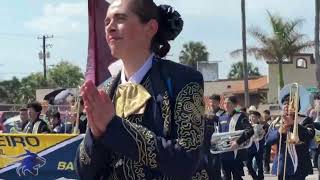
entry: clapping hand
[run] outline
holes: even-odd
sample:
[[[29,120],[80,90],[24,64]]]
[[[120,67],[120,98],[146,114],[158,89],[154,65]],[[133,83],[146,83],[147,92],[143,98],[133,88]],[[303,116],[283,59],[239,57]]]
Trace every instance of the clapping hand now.
[[[84,101],[84,109],[87,114],[88,124],[94,137],[97,138],[101,137],[105,132],[108,124],[112,120],[115,115],[115,111],[114,106],[110,98],[106,93],[105,91],[97,89],[94,84],[91,80],[89,80],[84,83],[81,88],[80,91]]]

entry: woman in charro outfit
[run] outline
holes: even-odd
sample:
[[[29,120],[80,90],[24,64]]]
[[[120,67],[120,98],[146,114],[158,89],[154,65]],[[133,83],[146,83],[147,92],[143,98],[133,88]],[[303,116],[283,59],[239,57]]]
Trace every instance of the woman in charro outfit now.
[[[203,103],[203,79],[200,73],[188,67],[163,59],[170,49],[169,40],[174,40],[182,30],[183,22],[178,12],[174,11],[170,6],[164,5],[158,6],[151,0],[115,0],[109,7],[105,21],[106,38],[113,56],[122,60],[124,65],[119,74],[103,83],[106,90],[98,90],[91,81],[86,82],[81,89],[89,125],[84,140],[80,145],[76,155],[76,169],[81,179],[119,179],[123,180],[142,179],[171,179],[175,180],[202,179],[208,179],[207,173],[202,166],[202,147],[204,135],[204,123],[202,116],[204,110]]]

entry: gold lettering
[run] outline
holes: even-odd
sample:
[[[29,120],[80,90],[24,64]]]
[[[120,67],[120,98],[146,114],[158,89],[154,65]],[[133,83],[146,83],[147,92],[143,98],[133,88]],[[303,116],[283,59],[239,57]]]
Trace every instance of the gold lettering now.
[[[66,162],[60,161],[59,161],[58,165],[57,170],[64,170],[66,166]]]
[[[71,162],[69,162],[66,167],[65,170],[72,170],[73,171],[74,170],[73,165],[73,163]]]
[[[3,149],[0,149],[0,155],[7,155],[5,154]]]

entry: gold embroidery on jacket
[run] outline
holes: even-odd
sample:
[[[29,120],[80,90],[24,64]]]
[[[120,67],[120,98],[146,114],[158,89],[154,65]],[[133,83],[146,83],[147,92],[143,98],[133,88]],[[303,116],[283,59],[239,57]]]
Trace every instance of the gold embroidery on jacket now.
[[[89,165],[91,163],[91,159],[88,155],[85,149],[84,140],[85,140],[84,138],[80,145],[80,150],[79,148],[80,152],[79,154],[80,158],[80,164],[85,165]]]
[[[144,172],[144,168],[143,164],[139,163],[139,162],[124,158],[124,162],[123,169],[125,177],[125,179],[130,180],[145,180],[146,178],[146,176]]]
[[[196,173],[192,178],[192,180],[209,180],[209,177],[206,170],[201,170],[201,171]]]
[[[193,150],[197,149],[201,144],[203,140],[204,132],[204,122],[202,119],[202,115],[204,111],[203,100],[203,90],[201,86],[197,83],[192,82],[186,85],[179,93],[176,100],[175,111],[174,118],[175,116],[175,122],[178,128],[177,132],[179,141],[179,145],[186,149],[187,152]]]
[[[123,122],[123,126],[136,142],[136,144],[138,148],[139,156],[138,161],[145,165],[146,165],[152,168],[156,168],[158,166],[156,160],[156,140],[152,132],[148,130],[142,126],[128,121],[121,121]]]
[[[168,92],[166,91],[163,97],[162,104],[162,117],[164,121],[164,133],[166,134],[164,134],[166,137],[171,130],[170,128],[171,120],[171,114],[170,103],[169,99]]]

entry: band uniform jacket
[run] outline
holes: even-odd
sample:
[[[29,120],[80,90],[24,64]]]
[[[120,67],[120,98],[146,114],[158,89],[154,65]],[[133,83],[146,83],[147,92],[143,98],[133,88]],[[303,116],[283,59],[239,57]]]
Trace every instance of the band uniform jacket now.
[[[220,180],[221,178],[221,168],[220,155],[218,154],[212,154],[210,153],[211,141],[211,137],[213,133],[218,133],[219,122],[219,118],[215,113],[213,114],[205,117],[205,127],[204,146],[204,152],[203,156],[204,158],[205,168],[208,173],[209,177],[210,180]]]
[[[294,145],[289,145],[288,148],[286,170],[286,175],[303,175],[307,176],[308,174],[312,174],[313,172],[311,161],[309,153],[309,145],[310,141],[314,138],[315,132],[312,119],[308,117],[299,115],[300,121],[298,125],[298,134],[299,138],[302,143]],[[268,133],[266,137],[266,144],[269,145],[277,144],[277,148],[279,149],[280,134],[278,130],[279,127],[274,126],[270,126]],[[279,171],[280,169],[280,175],[283,175],[286,144],[286,135],[283,135],[282,138],[280,156],[280,160],[279,164],[280,166]],[[277,174],[278,160],[278,154],[277,152],[274,158],[272,170],[272,174]],[[291,130],[292,133],[292,127]]]
[[[230,122],[233,116],[237,114],[239,116],[235,126],[235,130],[244,130],[243,134],[236,140],[238,145],[240,145],[247,140],[250,139],[254,132],[252,127],[248,120],[247,116],[243,113],[234,111],[230,114],[226,113],[219,117],[219,132],[230,132],[229,128]],[[221,161],[228,160],[232,160],[236,159],[241,160],[243,161],[247,159],[247,151],[246,149],[242,149],[237,151],[237,154],[235,159],[234,156],[234,151],[222,153],[220,157]]]
[[[50,133],[50,130],[47,123],[43,120],[38,118],[35,122],[33,122],[29,121],[23,130],[23,133],[31,133],[35,134],[40,133]]]
[[[162,180],[170,179],[175,180],[208,179],[208,175],[205,169],[200,168],[202,157],[202,145],[204,137],[204,121],[202,117],[204,111],[203,94],[203,79],[200,73],[188,67],[175,63],[171,61],[154,58],[151,69],[144,77],[141,83],[152,97],[148,100],[144,115],[131,115],[125,119],[115,116],[113,120],[109,123],[105,133],[100,139],[95,140],[88,128],[84,139],[77,150],[75,162],[76,170],[82,180],[87,180],[106,179],[135,180],[144,179],[149,180],[153,179]],[[117,77],[106,83],[107,92],[112,99],[120,80],[120,72]]]

